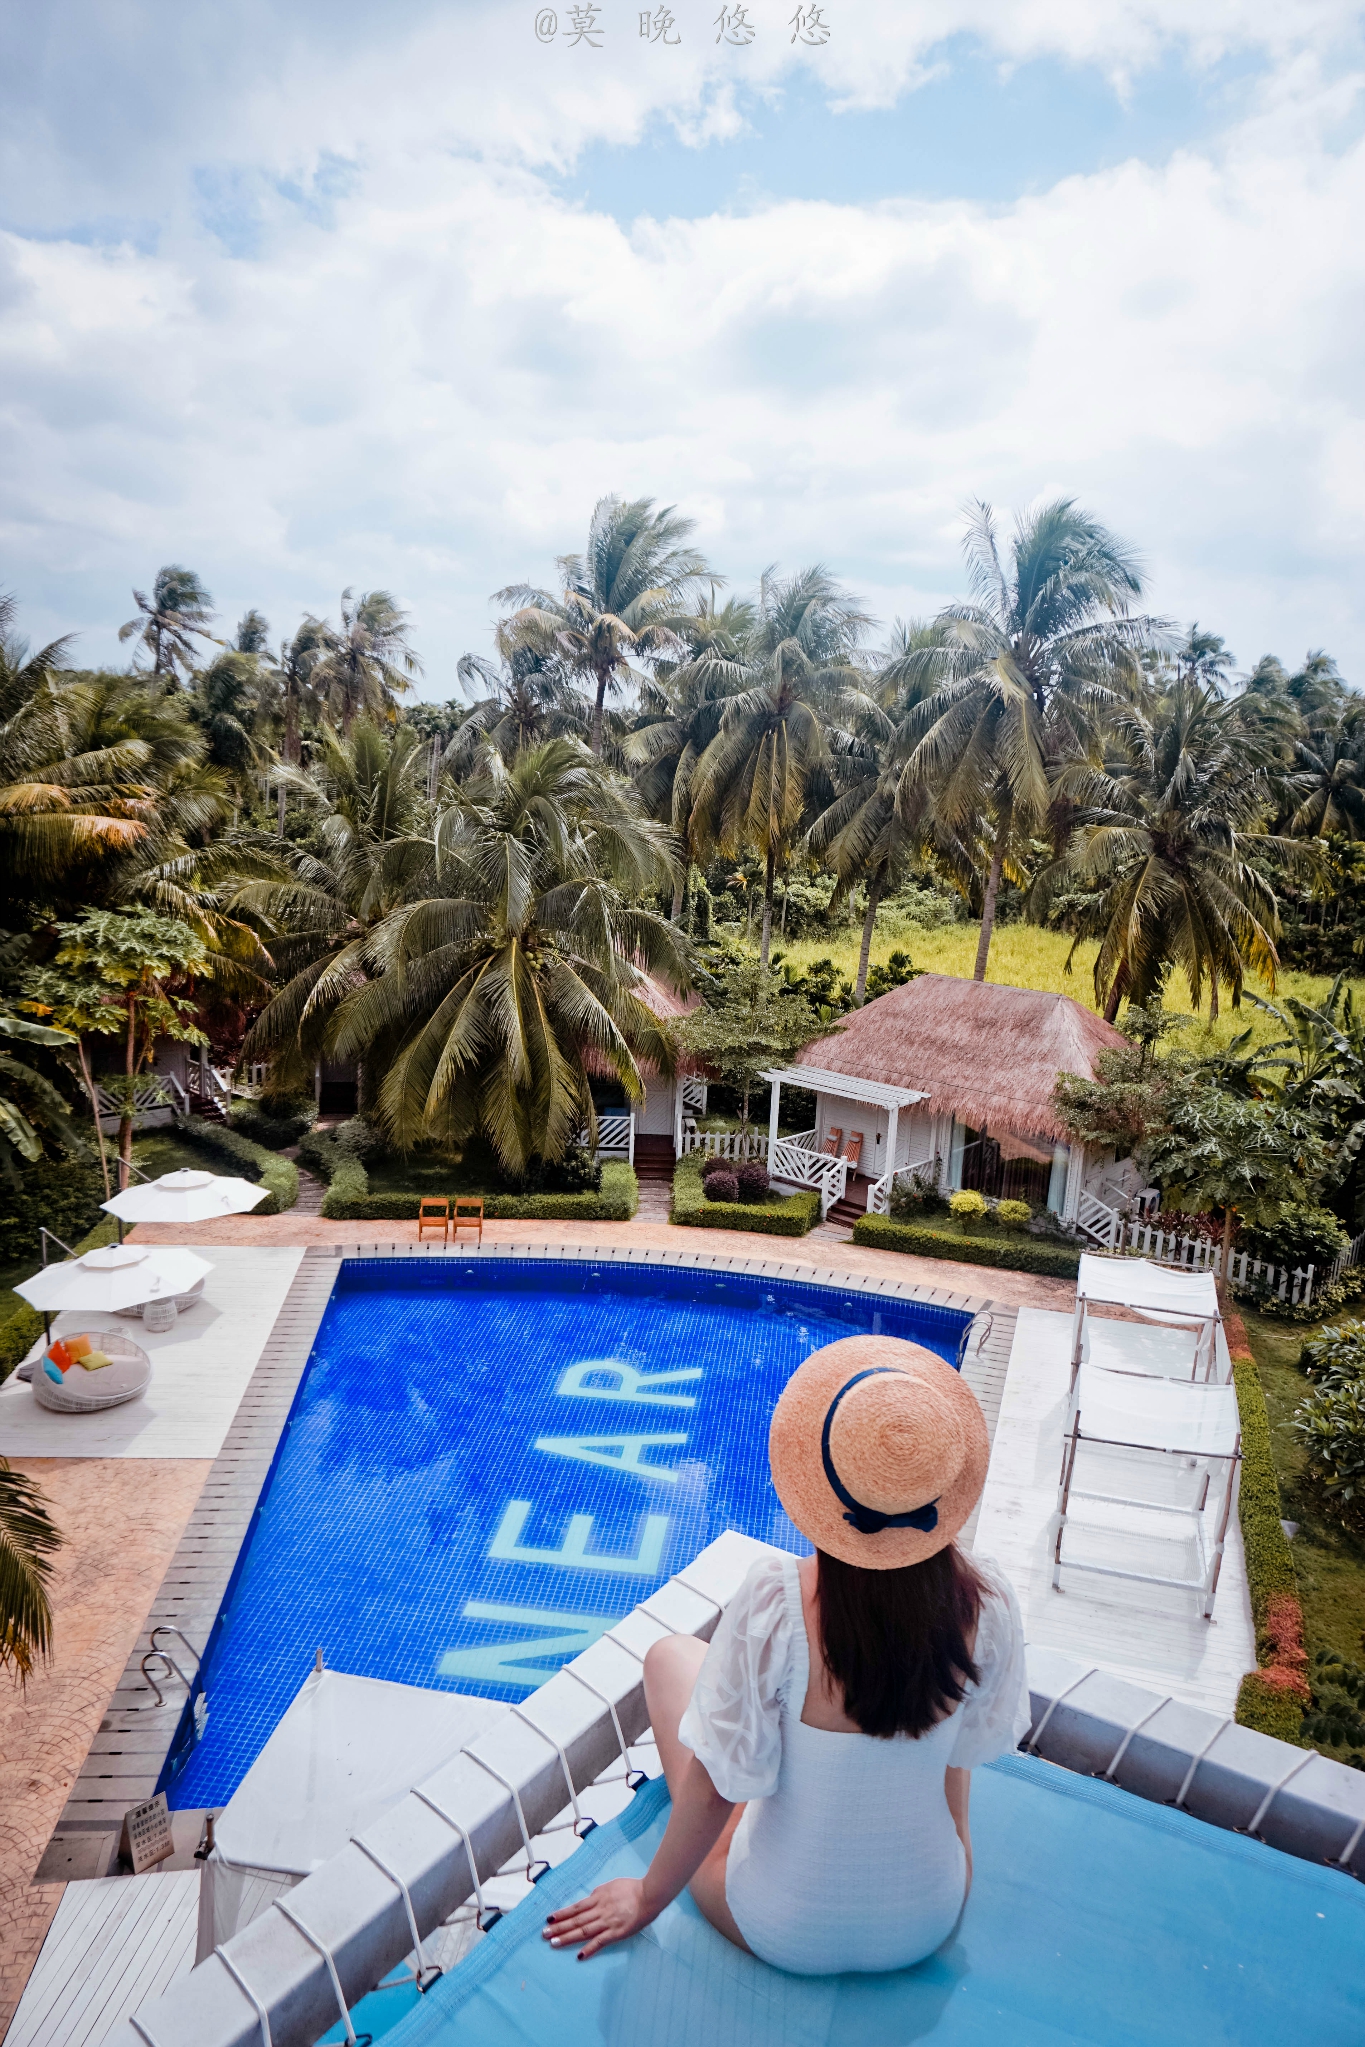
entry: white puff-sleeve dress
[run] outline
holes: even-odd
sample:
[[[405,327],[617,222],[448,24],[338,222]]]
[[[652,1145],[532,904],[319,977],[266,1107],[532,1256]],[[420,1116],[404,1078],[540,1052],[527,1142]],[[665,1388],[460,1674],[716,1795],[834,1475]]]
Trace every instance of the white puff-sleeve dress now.
[[[962,1908],[966,1879],[965,1855],[946,1801],[944,1769],[982,1766],[1016,1747],[1030,1724],[1022,1626],[1016,1596],[997,1566],[976,1556],[971,1560],[986,1584],[974,1654],[980,1677],[953,1712],[920,1737],[881,1737],[816,1729],[801,1720],[809,1679],[809,1656],[796,1557],[764,1558],[754,1567],[718,1625],[678,1731],[725,1799],[746,1804],[727,1857],[726,1898],[738,1926],[754,1955],[797,1975],[890,1971],[921,1961],[947,1938]]]

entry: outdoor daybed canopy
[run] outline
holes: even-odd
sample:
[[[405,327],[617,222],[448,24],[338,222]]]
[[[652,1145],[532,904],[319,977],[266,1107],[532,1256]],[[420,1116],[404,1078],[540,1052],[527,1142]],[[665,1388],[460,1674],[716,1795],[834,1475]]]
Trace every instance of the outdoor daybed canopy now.
[[[1083,1363],[1094,1363],[1115,1371],[1192,1380],[1224,1381],[1231,1377],[1231,1358],[1222,1331],[1216,1280],[1211,1272],[1190,1273],[1159,1266],[1146,1259],[1108,1258],[1086,1253],[1080,1258],[1073,1326],[1071,1388]],[[1119,1308],[1124,1320],[1102,1314],[1104,1308]]]

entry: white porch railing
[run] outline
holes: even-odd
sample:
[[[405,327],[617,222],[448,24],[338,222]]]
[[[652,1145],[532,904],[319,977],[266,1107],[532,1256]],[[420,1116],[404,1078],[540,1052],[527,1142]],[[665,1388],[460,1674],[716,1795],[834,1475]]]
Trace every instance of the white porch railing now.
[[[682,1131],[682,1154],[697,1152],[738,1162],[755,1157],[766,1160],[771,1177],[795,1186],[816,1188],[821,1194],[823,1215],[842,1197],[850,1167],[847,1161],[815,1150],[817,1132],[813,1129],[779,1138],[772,1146],[767,1133],[752,1128],[748,1133]]]
[[[867,1213],[889,1215],[891,1198],[897,1186],[908,1186],[915,1177],[926,1178],[937,1185],[939,1160],[935,1157],[925,1157],[888,1172],[869,1186],[867,1201]]]
[[[173,1076],[148,1075],[136,1086],[133,1096],[133,1129],[147,1127],[154,1122],[167,1123],[183,1102],[183,1093]],[[124,1114],[123,1096],[112,1092],[96,1083],[94,1091],[100,1126],[106,1135],[116,1132]]]
[[[823,1218],[843,1196],[850,1167],[847,1160],[817,1151],[799,1140],[815,1136],[811,1133],[801,1133],[799,1139],[781,1139],[768,1146],[767,1164],[771,1178],[801,1187],[812,1188],[820,1192]]]
[[[767,1158],[768,1146],[768,1133],[752,1129],[748,1132],[701,1132],[694,1129],[682,1131],[681,1154],[700,1152],[706,1155],[741,1160],[757,1157]]]
[[[633,1166],[635,1137],[635,1117],[633,1113],[607,1114],[598,1117],[595,1156],[600,1159],[623,1159]],[[587,1147],[590,1133],[584,1129],[579,1132],[578,1143]]]

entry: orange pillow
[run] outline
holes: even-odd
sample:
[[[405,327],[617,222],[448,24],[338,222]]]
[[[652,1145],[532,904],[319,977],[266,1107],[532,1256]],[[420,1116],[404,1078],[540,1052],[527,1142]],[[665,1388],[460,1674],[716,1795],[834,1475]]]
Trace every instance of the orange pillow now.
[[[89,1353],[93,1347],[92,1340],[89,1335],[74,1335],[62,1340],[72,1360],[79,1360]]]
[[[58,1338],[49,1348],[47,1355],[63,1372],[71,1368],[75,1361],[70,1351],[64,1342]]]

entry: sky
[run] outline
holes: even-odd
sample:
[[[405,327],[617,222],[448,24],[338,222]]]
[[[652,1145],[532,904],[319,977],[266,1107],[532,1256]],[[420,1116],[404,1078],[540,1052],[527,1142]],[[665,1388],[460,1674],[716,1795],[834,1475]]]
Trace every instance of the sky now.
[[[769,567],[824,562],[886,627],[962,596],[962,507],[979,497],[1007,516],[1041,499],[1071,495],[1142,553],[1152,611],[1223,633],[1242,666],[1323,646],[1365,684],[1365,466],[1361,342],[1365,263],[1365,45],[1358,8],[1332,0],[830,0],[827,6],[683,0],[673,9],[309,0],[51,0],[0,12],[0,575],[34,644],[73,631],[79,664],[126,663],[116,632],[164,562],[194,567],[213,594],[223,634],[254,604],[282,637],[306,611],[335,615],[342,587],[390,589],[410,614],[429,698],[455,696],[459,655],[488,651],[499,586],[553,581],[555,556],[583,545],[594,502],[609,492],[678,506],[714,568],[742,593]]]

